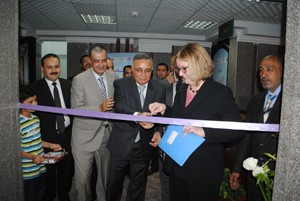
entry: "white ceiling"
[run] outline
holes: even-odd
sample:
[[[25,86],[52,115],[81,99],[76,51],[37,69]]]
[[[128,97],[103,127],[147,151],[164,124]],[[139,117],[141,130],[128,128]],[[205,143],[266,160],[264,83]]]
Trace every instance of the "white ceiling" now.
[[[281,24],[283,0],[271,0],[258,2],[246,0],[20,0],[20,13],[21,27],[24,31],[28,31],[37,35],[50,35],[56,32],[65,33],[79,33],[81,34],[94,32],[111,33],[129,33],[134,37],[133,33],[138,34],[163,34],[171,38],[177,35],[189,37],[196,36],[203,36],[204,40],[211,40],[218,30],[218,26],[232,19],[239,21],[240,25],[244,23],[263,23],[269,26]],[[117,24],[110,25],[94,24],[85,24],[80,14],[105,15],[116,16]],[[187,20],[195,20],[217,22],[215,26],[207,30],[186,29],[181,27]],[[138,17],[132,17],[132,11],[138,12]]]

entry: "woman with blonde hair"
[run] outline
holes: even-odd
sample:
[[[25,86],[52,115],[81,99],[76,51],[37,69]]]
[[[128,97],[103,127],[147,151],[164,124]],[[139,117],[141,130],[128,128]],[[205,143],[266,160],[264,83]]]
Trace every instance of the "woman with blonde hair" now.
[[[199,43],[188,43],[176,55],[176,69],[179,75],[183,78],[183,83],[176,95],[173,107],[169,107],[160,103],[152,103],[149,107],[152,114],[162,113],[166,116],[178,118],[206,120],[223,121],[241,121],[239,111],[231,90],[227,87],[213,80],[212,76],[213,70],[213,62],[205,49]],[[244,131],[198,127],[185,125],[183,128],[184,136],[188,133],[203,137],[205,139],[204,143],[197,148],[187,160],[183,166],[179,166],[175,161],[168,157],[164,160],[164,168],[170,175],[170,195],[171,201],[197,201],[201,200],[208,201],[212,201],[217,200],[219,192],[220,185],[223,178],[224,165],[223,150],[223,144],[228,142],[240,140],[244,135]]]

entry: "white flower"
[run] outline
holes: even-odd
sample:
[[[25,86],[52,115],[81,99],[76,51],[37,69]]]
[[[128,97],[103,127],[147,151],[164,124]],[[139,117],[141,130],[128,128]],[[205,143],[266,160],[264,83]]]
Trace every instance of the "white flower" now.
[[[254,170],[256,168],[258,161],[258,160],[252,157],[251,157],[247,158],[247,159],[243,161],[243,167],[247,170]]]
[[[264,173],[263,167],[258,166],[256,167],[255,167],[252,173],[253,176],[255,177],[260,174],[263,173]]]

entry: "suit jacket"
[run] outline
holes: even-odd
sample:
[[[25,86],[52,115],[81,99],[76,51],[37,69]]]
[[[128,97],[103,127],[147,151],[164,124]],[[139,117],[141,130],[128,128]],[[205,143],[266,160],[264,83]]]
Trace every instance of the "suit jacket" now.
[[[71,95],[71,105],[73,109],[90,110],[99,111],[99,106],[104,102],[105,98],[102,96],[98,82],[95,77],[92,68],[75,76],[72,82]],[[90,152],[95,151],[100,147],[104,135],[104,131],[105,127],[109,124],[107,120],[92,118],[76,116],[73,121],[72,138],[71,142],[72,144],[72,148]],[[108,97],[112,97],[114,91],[113,86],[113,82],[116,78],[114,73],[109,71],[105,71],[106,78],[108,91]]]
[[[113,110],[117,113],[129,114],[133,114],[136,112],[149,112],[148,108],[150,103],[155,102],[165,103],[165,88],[163,84],[156,80],[149,80],[146,95],[144,103],[143,108],[141,106],[138,88],[136,83],[133,77],[128,78],[123,78],[115,81],[114,84],[115,92],[114,90],[115,110]],[[149,144],[153,135],[155,131],[159,127],[162,131],[162,126],[155,126],[151,129],[146,130],[140,127],[138,123],[129,121],[114,121],[112,131],[108,143],[108,148],[110,149],[111,153],[116,155],[122,159],[126,158],[135,142],[136,137],[138,132],[140,132],[140,139],[142,146],[143,150],[143,154],[145,162],[149,161],[150,156],[152,148]]]
[[[215,185],[220,184],[223,178],[224,166],[224,151],[223,144],[241,139],[244,135],[245,132],[236,130],[221,129],[207,128],[203,128],[205,132],[205,140],[203,144],[199,146],[187,160],[185,164],[181,167],[174,161],[167,156],[164,162],[165,170],[183,179],[202,185],[208,185],[210,184]],[[208,78],[201,87],[189,105],[185,108],[186,96],[188,85],[182,84],[180,89],[176,95],[173,107],[166,110],[166,115],[176,118],[222,121],[233,121],[237,122],[241,121],[239,111],[234,98],[230,89],[216,82],[212,78]]]
[[[243,139],[239,144],[239,147],[237,152],[236,157],[235,163],[233,167],[233,171],[236,172],[241,173],[242,169],[243,169],[242,165],[244,160],[249,157],[254,157],[258,159],[259,166],[266,162],[269,159],[263,153],[268,153],[273,154],[277,153],[278,139],[279,135],[278,133],[262,132],[247,132],[246,136]],[[257,95],[252,97],[248,105],[247,114],[247,122],[259,123],[263,123],[263,109],[266,95],[268,90],[264,90]],[[269,114],[268,118],[266,122],[267,123],[279,124],[280,119],[281,97],[281,91],[275,102]],[[275,169],[275,163],[270,163],[268,168]]]
[[[62,141],[57,141],[56,120],[56,115],[55,113],[51,113],[43,112],[36,111],[35,113],[36,113],[40,120],[41,131],[42,139],[45,141],[53,143],[58,143],[63,147],[65,148],[70,147],[70,137],[71,133],[67,133],[66,138],[61,138]],[[56,106],[52,95],[49,87],[45,79],[46,78],[43,78],[29,85],[34,90],[37,97],[38,106],[39,105],[47,106],[51,106],[55,107]],[[70,81],[60,78],[59,79],[66,108],[70,108],[70,93],[71,85]]]

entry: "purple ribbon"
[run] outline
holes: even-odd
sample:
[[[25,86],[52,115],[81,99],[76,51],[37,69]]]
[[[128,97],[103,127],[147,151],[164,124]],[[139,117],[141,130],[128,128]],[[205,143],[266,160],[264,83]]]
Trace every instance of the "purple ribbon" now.
[[[169,118],[163,117],[159,117],[139,116],[126,114],[105,112],[94,111],[88,110],[70,109],[54,107],[35,105],[27,104],[23,104],[19,103],[19,108],[28,109],[32,110],[39,111],[64,114],[78,116],[88,117],[104,119],[119,120],[131,121],[142,122],[147,122],[163,124],[184,125],[211,128],[224,129],[239,130],[256,131],[279,132],[279,124],[274,124],[252,123],[241,122],[219,121],[197,120],[191,119]]]

